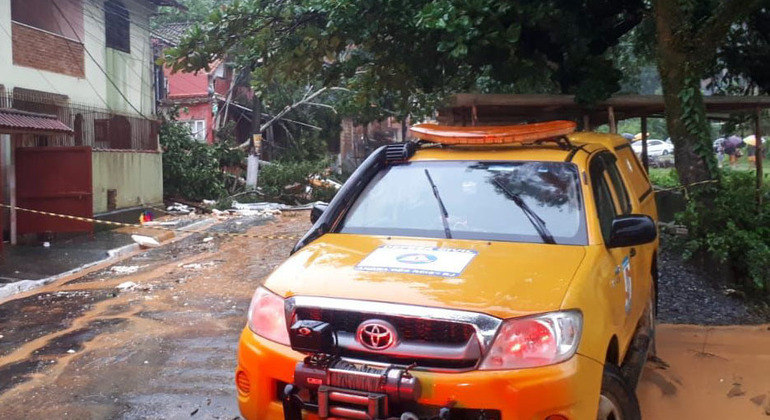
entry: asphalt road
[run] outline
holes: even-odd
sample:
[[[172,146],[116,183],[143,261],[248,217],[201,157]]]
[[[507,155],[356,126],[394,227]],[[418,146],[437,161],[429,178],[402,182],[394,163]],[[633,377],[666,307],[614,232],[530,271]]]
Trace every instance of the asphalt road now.
[[[0,419],[69,418],[232,419],[238,417],[233,380],[236,346],[252,292],[260,281],[287,256],[292,241],[270,241],[241,238],[207,238],[206,234],[193,234],[159,248],[136,254],[108,267],[94,267],[77,276],[63,279],[0,304]],[[658,347],[662,363],[649,363],[638,392],[646,419],[767,418],[764,413],[770,406],[770,387],[770,331],[767,327],[700,327],[660,325]],[[286,213],[275,221],[251,229],[252,233],[301,234],[309,227],[307,212]],[[239,230],[262,222],[254,220],[229,220],[216,229]]]

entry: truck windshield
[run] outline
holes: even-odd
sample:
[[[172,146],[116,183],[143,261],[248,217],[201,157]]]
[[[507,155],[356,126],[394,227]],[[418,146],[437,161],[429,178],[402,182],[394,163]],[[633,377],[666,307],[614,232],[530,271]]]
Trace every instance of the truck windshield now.
[[[344,233],[439,238],[447,238],[447,226],[451,234],[451,238],[498,241],[585,245],[587,241],[583,203],[581,196],[578,170],[574,164],[563,162],[529,162],[453,161],[431,162],[426,161],[388,167],[376,175],[351,206],[338,231]],[[432,182],[426,179],[426,169]]]

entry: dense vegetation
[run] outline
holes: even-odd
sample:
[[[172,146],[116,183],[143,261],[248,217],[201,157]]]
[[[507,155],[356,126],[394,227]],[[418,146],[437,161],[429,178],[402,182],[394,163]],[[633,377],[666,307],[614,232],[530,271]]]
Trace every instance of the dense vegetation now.
[[[693,192],[695,194],[706,194],[706,200],[689,200],[686,211],[678,215],[678,222],[688,227],[688,235],[684,242],[685,256],[690,257],[699,253],[705,254],[723,264],[735,274],[738,285],[754,296],[770,298],[770,218],[770,188],[765,184],[761,192],[763,197],[762,206],[757,209],[754,182],[754,174],[750,172],[726,170],[722,172],[722,182],[714,187],[713,192],[706,189]]]

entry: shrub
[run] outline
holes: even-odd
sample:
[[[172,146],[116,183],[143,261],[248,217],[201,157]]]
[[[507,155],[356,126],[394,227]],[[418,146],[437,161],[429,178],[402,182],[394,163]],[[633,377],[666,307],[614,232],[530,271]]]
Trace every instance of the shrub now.
[[[328,201],[336,194],[336,189],[321,187],[312,187],[312,194],[307,194],[307,190],[310,185],[309,178],[314,175],[320,175],[324,178],[328,172],[329,162],[325,160],[318,160],[314,161],[294,162],[274,162],[269,165],[261,166],[259,172],[258,185],[263,195],[263,199],[270,201],[276,201],[291,204],[296,204],[314,201]]]
[[[680,185],[679,179],[675,169],[650,168],[649,173],[650,182],[654,185],[661,188],[672,188],[676,187]]]
[[[178,197],[194,201],[200,201],[204,199],[217,199],[227,196],[227,191],[225,187],[225,175],[220,168],[238,163],[243,159],[243,153],[238,150],[231,150],[226,143],[222,142],[211,145],[195,141],[191,136],[188,128],[184,125],[175,121],[165,121],[162,125],[160,131],[160,142],[163,149],[163,172],[164,194],[173,197]]]
[[[706,253],[730,268],[741,286],[749,292],[760,292],[763,298],[770,297],[770,217],[770,199],[767,186],[762,187],[763,203],[761,209],[757,208],[755,190],[755,174],[751,172],[733,171],[723,171],[722,181],[718,187],[705,189],[692,196],[685,211],[677,215],[677,220],[688,228],[688,236],[684,243],[685,257],[690,257],[696,253]]]

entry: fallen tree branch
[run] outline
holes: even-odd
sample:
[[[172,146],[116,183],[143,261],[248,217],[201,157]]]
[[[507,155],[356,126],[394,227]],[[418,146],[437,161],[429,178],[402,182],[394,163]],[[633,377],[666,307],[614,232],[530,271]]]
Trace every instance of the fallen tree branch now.
[[[306,93],[301,100],[290,105],[288,105],[281,111],[264,124],[260,126],[260,132],[262,132],[268,128],[277,121],[283,118],[284,115],[301,105],[308,105],[332,107],[329,105],[316,103],[311,101],[322,93],[330,89],[325,87],[311,93]],[[248,139],[236,147],[243,149],[247,148],[252,140]],[[312,89],[312,85],[309,89]]]

